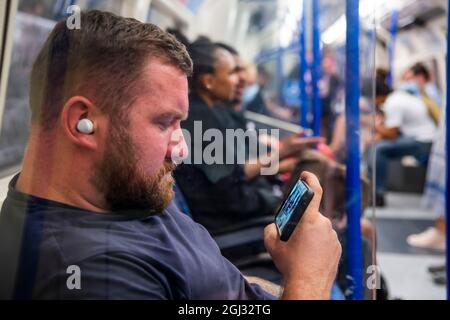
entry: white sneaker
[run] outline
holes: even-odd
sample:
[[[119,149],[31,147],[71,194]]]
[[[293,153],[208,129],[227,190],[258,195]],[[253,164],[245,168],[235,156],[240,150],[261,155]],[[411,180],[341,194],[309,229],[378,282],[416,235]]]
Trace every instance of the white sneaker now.
[[[445,246],[446,242],[445,240],[445,236],[438,231],[435,227],[431,227],[421,233],[411,235],[407,237],[407,242],[410,246],[422,248],[432,249],[441,251],[445,251]]]

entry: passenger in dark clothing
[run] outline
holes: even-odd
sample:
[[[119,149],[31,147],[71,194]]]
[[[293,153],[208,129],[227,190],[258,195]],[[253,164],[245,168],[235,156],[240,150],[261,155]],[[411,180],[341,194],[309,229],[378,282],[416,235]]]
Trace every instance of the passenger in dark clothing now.
[[[220,147],[225,159],[230,151],[235,155],[244,155],[245,163],[234,162],[230,164],[224,162],[218,163],[193,163],[180,165],[175,173],[177,183],[187,201],[194,219],[203,224],[210,232],[215,233],[239,223],[263,216],[273,215],[282,198],[279,186],[272,185],[265,175],[261,175],[261,162],[251,165],[249,160],[259,159],[258,154],[250,152],[250,138],[243,143],[230,143],[224,140]],[[191,84],[190,106],[191,110],[188,119],[182,123],[182,127],[190,133],[192,146],[190,154],[202,154],[209,143],[193,141],[196,132],[195,123],[202,123],[202,132],[215,128],[225,136],[228,129],[243,130],[256,141],[258,151],[262,151],[256,132],[247,131],[247,124],[241,113],[237,112],[233,106],[239,103],[242,96],[242,67],[232,52],[227,51],[223,45],[218,45],[201,39],[190,46],[190,52],[194,62],[194,70]],[[295,167],[297,157],[304,149],[317,141],[300,139],[294,135],[281,149],[278,157],[274,157],[278,167],[274,174],[292,171]]]
[[[275,193],[272,187],[264,178],[258,175],[248,178],[246,171],[245,164],[234,161],[229,165],[225,162],[206,164],[203,158],[201,163],[184,164],[179,166],[175,173],[175,177],[178,185],[185,197],[195,220],[203,224],[210,232],[215,233],[223,229],[252,218],[269,215],[273,215],[281,200],[281,195]],[[225,138],[227,129],[246,129],[240,127],[244,122],[238,124],[231,114],[225,108],[224,103],[232,103],[237,93],[240,81],[239,74],[239,69],[232,55],[223,48],[205,40],[200,40],[190,45],[190,52],[194,62],[194,71],[191,83],[190,110],[188,119],[181,124],[191,135],[191,140],[195,138],[195,123],[202,123],[202,132],[212,129],[218,130]],[[241,152],[246,152],[242,145],[236,144],[229,145],[226,141],[221,145],[225,160],[228,153],[233,152],[235,158]],[[192,145],[190,152],[192,156],[198,148],[202,155],[207,143],[191,141]]]
[[[178,185],[186,199],[193,217],[198,222],[205,226],[211,233],[215,233],[225,228],[252,218],[269,215],[273,215],[281,200],[281,195],[274,192],[273,188],[264,177],[256,177],[251,180],[247,180],[244,165],[238,164],[181,164],[174,173]],[[234,123],[230,118],[225,122],[229,127],[224,126],[224,120],[227,115],[227,110],[218,108],[209,108],[204,101],[195,94],[190,95],[190,112],[187,120],[182,123],[182,128],[193,134],[195,121],[201,121],[203,133],[209,129],[217,129],[225,135],[225,130],[231,128]],[[231,146],[237,155],[239,145]],[[224,155],[228,150],[224,144]],[[200,147],[193,143],[192,148]],[[205,144],[202,144],[200,149],[204,149]],[[190,150],[191,155],[196,151]]]
[[[262,67],[260,66],[256,68],[257,75],[254,84],[252,84],[252,89],[254,92],[249,100],[250,101],[245,101],[244,106],[245,111],[251,111],[257,113],[272,116],[272,114],[269,110],[266,98],[265,100],[264,91],[265,87],[269,84],[271,80],[271,75]]]

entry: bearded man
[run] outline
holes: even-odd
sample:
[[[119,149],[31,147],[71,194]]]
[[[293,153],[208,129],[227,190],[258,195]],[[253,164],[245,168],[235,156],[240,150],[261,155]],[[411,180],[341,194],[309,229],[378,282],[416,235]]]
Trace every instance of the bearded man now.
[[[223,257],[209,233],[173,206],[173,152],[187,150],[184,138],[174,139],[183,119],[188,115],[188,78],[192,69],[192,62],[184,46],[156,26],[98,11],[81,13],[81,30],[69,30],[64,20],[56,25],[35,62],[30,80],[31,133],[21,172],[12,179],[0,216],[0,299],[264,299],[275,298],[257,285],[249,283],[235,267]],[[329,221],[318,213],[321,190],[316,178],[309,173],[303,176],[316,193],[309,210],[288,244],[280,242],[274,224],[266,228],[266,244],[285,279],[283,298],[328,298],[335,275],[341,248]]]

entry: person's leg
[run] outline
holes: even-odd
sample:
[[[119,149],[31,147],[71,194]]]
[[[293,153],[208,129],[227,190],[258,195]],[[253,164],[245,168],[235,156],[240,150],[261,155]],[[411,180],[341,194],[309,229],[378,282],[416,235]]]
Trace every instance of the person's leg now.
[[[395,148],[394,142],[388,141],[383,141],[376,145],[375,150],[375,188],[376,194],[384,194],[386,186],[386,179],[388,167],[390,156],[391,151]]]
[[[415,148],[414,149],[411,155],[415,157],[421,165],[426,167],[427,166],[432,146],[432,143],[430,143],[416,142],[417,147]]]
[[[421,154],[422,150],[422,145],[418,142],[412,139],[402,137],[395,140],[389,141],[383,141],[376,145],[376,173],[375,171],[376,179],[376,192],[382,194],[385,192],[386,186],[387,168],[388,170],[389,161],[401,158],[408,155],[414,155]]]
[[[436,227],[430,227],[421,233],[409,235],[406,240],[410,246],[415,247],[431,249],[443,252],[445,251],[445,233],[443,234],[439,231],[438,231]]]
[[[410,246],[424,248],[432,249],[440,251],[444,251],[445,249],[446,235],[445,218],[442,216],[435,221],[435,227],[430,227],[421,233],[409,235],[407,238],[407,242]],[[435,269],[439,270],[441,268],[433,268],[429,271],[433,273]]]
[[[439,282],[443,282],[445,283],[445,277],[446,267],[445,263],[440,265],[433,265],[429,267],[428,266],[428,270],[433,276],[436,275],[436,278],[433,280],[439,284]],[[440,216],[435,222],[435,228],[437,231],[437,237],[442,236],[443,241],[445,242],[446,233],[446,229],[445,220],[444,216]],[[434,243],[436,242],[430,241],[428,242],[430,243]],[[438,278],[441,277],[440,279]]]
[[[379,169],[374,172],[376,166],[381,167],[381,170],[386,170],[387,163],[386,159],[380,157],[376,155],[377,150],[383,142],[375,143],[373,142],[367,146],[366,152],[363,155],[363,160],[366,164],[368,177],[370,181],[374,182],[374,179],[380,185],[380,176],[383,177],[385,173],[380,174]],[[377,186],[372,185],[375,189],[376,193],[374,201],[375,201],[375,206],[379,207],[383,207],[385,204],[384,195],[378,192],[377,191]],[[376,160],[378,163],[375,162],[375,156]],[[381,186],[383,183],[381,181]],[[376,175],[373,174],[376,172]]]

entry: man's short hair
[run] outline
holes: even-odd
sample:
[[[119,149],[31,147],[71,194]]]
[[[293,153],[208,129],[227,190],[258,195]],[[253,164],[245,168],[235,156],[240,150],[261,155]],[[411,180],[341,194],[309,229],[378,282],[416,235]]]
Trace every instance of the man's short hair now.
[[[184,73],[189,77],[192,71],[192,62],[185,47],[171,35],[152,24],[140,22],[134,19],[120,17],[111,13],[93,10],[81,13],[81,29],[70,30],[64,21],[59,22],[54,28],[40,52],[34,64],[31,76],[30,87],[30,106],[32,114],[32,121],[39,124],[45,128],[52,128],[59,117],[66,100],[72,96],[79,95],[85,96],[90,99],[112,118],[121,116],[126,113],[126,107],[131,104],[138,92],[136,85],[139,81],[141,72],[145,63],[154,59],[174,66]]]
[[[417,63],[411,67],[411,69],[412,73],[416,76],[420,76],[419,75],[423,76],[426,81],[430,81],[431,77],[430,73],[428,69],[424,64],[420,63]]]
[[[226,50],[231,53],[231,54],[235,56],[239,56],[239,52],[233,47],[225,43],[220,42],[216,42],[216,45],[221,48]]]
[[[382,75],[378,75],[376,76],[375,87],[375,95],[378,97],[387,97],[392,91],[392,90],[388,84],[387,85],[386,80]],[[370,95],[370,90],[369,93],[368,95]]]

